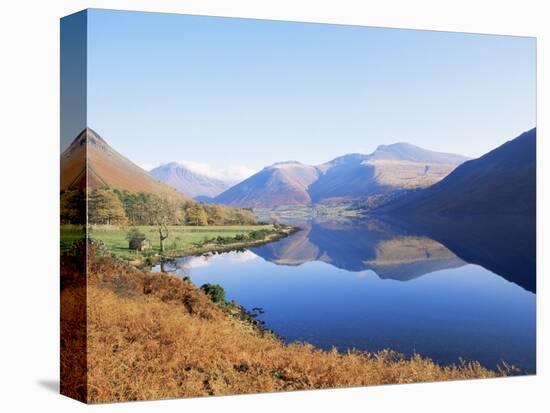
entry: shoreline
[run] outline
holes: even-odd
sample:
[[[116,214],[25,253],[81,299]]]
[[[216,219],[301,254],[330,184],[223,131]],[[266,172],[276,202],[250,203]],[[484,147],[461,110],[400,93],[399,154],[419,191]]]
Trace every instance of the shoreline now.
[[[499,377],[510,375],[511,372],[488,369],[475,360],[443,365],[417,353],[407,357],[390,349],[373,352],[355,349],[346,351],[325,350],[304,342],[287,342],[257,318],[255,312],[235,302],[216,299],[190,279],[182,278],[168,272],[151,273],[150,268],[139,268],[125,260],[92,247],[88,283],[88,293],[92,297],[88,313],[91,349],[89,360],[97,373],[89,379],[93,388],[88,397],[91,402],[142,400],[148,397],[142,386],[135,385],[134,370],[146,371],[148,383],[161,398],[165,398],[342,387]],[[184,250],[195,255],[210,252],[222,252],[274,242],[300,231],[298,227],[284,226],[267,234],[263,239],[217,245],[212,242]],[[109,384],[112,376],[100,372],[112,371],[112,366],[129,365],[136,362],[136,354],[140,355],[132,371],[115,369],[118,388],[114,392]],[[66,302],[73,302],[71,287],[62,292]],[[163,365],[157,362],[159,357],[171,360]],[[224,355],[223,359],[218,358],[220,350]],[[188,345],[195,342],[195,349]]]
[[[296,233],[302,230],[302,228],[289,225],[284,225],[280,228],[272,231],[265,238],[256,240],[241,240],[227,244],[221,245],[215,242],[209,241],[199,246],[194,246],[185,249],[165,251],[164,253],[158,253],[153,256],[143,257],[133,260],[128,260],[128,263],[140,269],[144,269],[151,266],[155,265],[163,259],[168,260],[181,257],[190,256],[198,256],[209,253],[221,253],[265,245],[280,240]],[[148,257],[152,262],[147,263]]]
[[[407,357],[388,349],[375,352],[353,350],[347,352],[327,351],[302,342],[287,343],[261,325],[237,304],[216,301],[204,290],[197,287],[193,282],[168,273],[155,273],[137,269],[126,262],[110,256],[96,257],[92,247],[88,283],[89,305],[88,310],[90,385],[88,402],[122,401],[147,399],[151,388],[159,398],[186,397],[360,386],[417,382],[501,377],[508,374],[487,369],[475,361],[446,366],[417,354]],[[75,303],[77,290],[66,284],[62,292],[62,302]],[[135,380],[136,372],[144,372],[147,386]],[[71,365],[71,353],[66,353],[61,365]],[[116,388],[111,387],[114,379],[117,384]]]

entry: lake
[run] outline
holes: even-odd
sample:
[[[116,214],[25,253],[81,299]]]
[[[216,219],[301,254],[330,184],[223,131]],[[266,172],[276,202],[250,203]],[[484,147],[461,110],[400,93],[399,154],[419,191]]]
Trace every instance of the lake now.
[[[225,290],[227,300],[233,300],[249,309],[257,307],[264,311],[258,317],[287,342],[303,341],[324,349],[335,347],[342,352],[353,348],[370,351],[389,348],[408,355],[416,352],[443,364],[457,363],[459,359],[476,360],[492,370],[502,361],[520,368],[520,374],[533,374],[536,369],[536,301],[534,232],[532,226],[519,225],[517,220],[505,219],[509,231],[503,231],[503,222],[475,224],[461,224],[462,230],[449,235],[453,228],[448,225],[406,227],[378,219],[346,221],[305,221],[297,224],[303,230],[287,238],[264,246],[243,251],[178,258],[165,264],[165,271],[181,276],[188,276],[198,286],[208,283],[220,284]],[[494,237],[486,236],[493,227]]]

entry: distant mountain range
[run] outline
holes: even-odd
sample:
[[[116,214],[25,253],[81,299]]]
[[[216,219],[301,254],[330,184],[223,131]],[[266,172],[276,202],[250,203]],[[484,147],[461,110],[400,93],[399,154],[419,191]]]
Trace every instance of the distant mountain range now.
[[[173,187],[179,191],[194,198],[201,199],[207,199],[215,197],[230,187],[232,183],[228,181],[224,181],[216,178],[195,172],[188,167],[180,163],[175,162],[171,162],[155,168],[150,171],[150,175],[163,182]]]
[[[411,193],[378,208],[378,212],[405,215],[471,215],[518,214],[535,216],[536,212],[536,127],[477,159],[463,163],[441,181],[428,188]]]
[[[371,155],[357,154],[348,154],[321,165],[315,166],[306,165],[296,161],[282,162],[267,167],[254,175],[213,198],[212,202],[242,207],[269,208],[285,205],[308,205],[318,203],[347,201],[407,189],[425,188],[441,180],[460,164],[469,158],[460,155],[436,152],[423,149],[407,143],[398,143],[391,145],[380,145]]]
[[[85,128],[74,140],[71,144],[61,155],[61,189],[109,188],[136,192],[152,193],[172,198],[185,199],[190,199],[187,195],[180,193],[170,186],[156,180],[144,170],[117,152],[100,136],[90,128]]]
[[[382,215],[468,215],[517,214],[534,216],[536,211],[536,128],[528,131],[477,159],[469,160],[465,156],[430,151],[405,143],[379,146],[371,155],[349,154],[317,166],[306,165],[296,161],[282,162],[271,165],[234,186],[224,181],[194,172],[183,165],[170,163],[154,169],[150,174],[114,150],[106,141],[90,128],[85,128],[61,155],[61,189],[103,187],[138,192],[154,193],[181,199],[195,199],[237,207],[272,208],[283,206],[304,206],[317,204],[349,202],[371,213]]]

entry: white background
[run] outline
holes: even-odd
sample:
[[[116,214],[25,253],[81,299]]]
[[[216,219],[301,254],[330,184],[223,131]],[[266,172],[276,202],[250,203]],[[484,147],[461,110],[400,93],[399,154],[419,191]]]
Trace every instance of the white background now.
[[[3,0],[0,6],[0,146],[1,208],[0,245],[2,253],[0,287],[1,322],[0,329],[0,402],[2,411],[81,411],[88,408],[97,411],[228,411],[330,411],[334,410],[452,412],[482,411],[489,412],[547,411],[550,406],[548,394],[550,369],[544,350],[548,350],[548,283],[545,279],[548,266],[548,225],[542,214],[542,205],[548,205],[548,192],[541,187],[547,181],[549,169],[543,165],[543,159],[549,161],[548,146],[544,144],[544,131],[548,121],[549,64],[550,14],[544,7],[547,1],[437,0],[389,0],[378,2],[365,1],[251,0],[192,0],[186,1],[164,0],[105,1],[53,0],[45,1]],[[530,35],[538,37],[538,183],[539,205],[538,342],[538,376],[531,377],[447,383],[402,385],[349,389],[118,404],[89,407],[58,395],[58,244],[59,91],[59,17],[87,7],[127,9],[245,17],[488,33]]]

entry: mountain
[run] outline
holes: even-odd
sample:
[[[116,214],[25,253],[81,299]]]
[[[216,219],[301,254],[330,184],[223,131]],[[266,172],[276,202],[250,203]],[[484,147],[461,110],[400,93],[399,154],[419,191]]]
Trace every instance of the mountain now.
[[[173,198],[179,198],[190,199],[187,195],[182,194],[169,186],[154,179],[144,170],[117,152],[100,136],[90,128],[85,128],[75,139],[71,144],[61,155],[61,189],[81,188],[110,188],[135,192],[153,193]]]
[[[402,197],[379,208],[378,212],[403,214],[472,215],[501,215],[520,214],[534,216],[536,212],[536,128],[528,131],[477,159],[463,163],[444,179],[429,188]]]
[[[371,155],[357,154],[349,154],[336,158],[329,162],[316,166],[305,165],[295,161],[275,164],[262,170],[248,179],[217,196],[213,201],[234,206],[271,208],[286,205],[306,205],[326,202],[354,200],[409,189],[426,188],[442,179],[467,158],[459,155],[429,151],[406,143],[398,143],[391,145],[381,145]]]
[[[415,162],[425,163],[446,164],[452,164],[457,165],[470,159],[461,155],[449,153],[437,152],[424,149],[408,143],[396,143],[389,145],[380,145],[372,155],[369,156],[370,160],[395,160]]]
[[[193,171],[184,165],[175,162],[171,162],[160,166],[150,171],[149,174],[155,178],[168,185],[177,189],[177,190],[194,198],[201,197],[202,199],[215,197],[227,189],[232,185],[228,182],[202,174]]]
[[[306,205],[311,203],[311,198],[308,192],[308,187],[320,176],[317,168],[294,161],[277,163],[264,169],[214,198],[213,202],[234,206],[259,208],[263,207],[268,208],[279,205]]]
[[[313,202],[320,202],[332,199],[340,199],[349,200],[406,189],[424,188],[437,182],[446,176],[458,165],[468,159],[460,155],[435,152],[424,149],[405,143],[398,143],[390,145],[380,145],[371,155],[351,154],[337,158],[319,167],[322,172],[321,176],[309,189]]]

